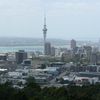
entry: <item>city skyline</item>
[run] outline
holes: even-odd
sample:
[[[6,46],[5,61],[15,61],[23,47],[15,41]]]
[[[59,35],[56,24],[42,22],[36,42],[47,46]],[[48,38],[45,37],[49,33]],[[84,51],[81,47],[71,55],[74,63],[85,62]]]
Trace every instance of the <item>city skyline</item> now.
[[[15,1],[9,0],[10,1],[5,0],[1,0],[0,3],[0,27],[1,27],[0,32],[0,37],[25,37],[42,38],[43,36],[42,31],[43,27],[44,15],[44,9],[46,9],[47,22],[48,28],[48,34],[47,38],[58,38],[66,40],[74,39],[79,40],[85,40],[98,41],[99,37],[100,29],[99,30],[100,20],[99,22],[100,18],[100,1],[98,0],[55,0],[27,0],[13,0]]]

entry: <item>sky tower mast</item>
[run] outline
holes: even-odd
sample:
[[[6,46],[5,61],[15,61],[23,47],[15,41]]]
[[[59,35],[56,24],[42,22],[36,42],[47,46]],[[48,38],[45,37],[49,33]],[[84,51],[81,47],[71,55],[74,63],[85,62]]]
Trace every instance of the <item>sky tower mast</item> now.
[[[46,37],[47,33],[46,22],[46,16],[44,16],[44,25],[43,32],[44,44],[44,55],[45,53],[45,49]]]

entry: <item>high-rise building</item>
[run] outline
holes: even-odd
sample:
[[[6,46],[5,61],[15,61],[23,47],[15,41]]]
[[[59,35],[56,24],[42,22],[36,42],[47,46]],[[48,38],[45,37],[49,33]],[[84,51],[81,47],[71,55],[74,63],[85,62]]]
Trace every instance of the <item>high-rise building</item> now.
[[[45,55],[45,50],[46,38],[47,33],[46,22],[46,17],[44,17],[44,25],[43,32],[44,44],[44,53]]]
[[[55,47],[51,47],[51,56],[55,56]]]
[[[26,52],[23,50],[19,50],[19,51],[15,53],[16,60],[17,64],[20,64],[24,61],[23,60],[27,59],[27,52]]]
[[[76,42],[73,38],[71,41],[71,49],[75,50],[74,49],[76,48]]]
[[[92,47],[90,46],[84,46],[84,51],[86,55],[88,61],[91,62],[92,52]]]
[[[97,63],[97,59],[98,61],[97,56],[97,54],[96,53],[92,53],[91,58],[91,64],[92,64],[96,65]]]
[[[45,55],[51,55],[51,43],[50,42],[46,42],[45,45]]]
[[[8,54],[5,53],[3,54],[4,53],[0,54],[0,60],[5,61],[7,61]]]

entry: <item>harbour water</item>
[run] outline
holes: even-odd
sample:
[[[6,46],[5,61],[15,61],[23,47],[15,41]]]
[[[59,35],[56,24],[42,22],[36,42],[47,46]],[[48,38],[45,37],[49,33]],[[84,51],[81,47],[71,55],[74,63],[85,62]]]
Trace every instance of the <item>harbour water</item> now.
[[[32,46],[0,46],[0,53],[14,52],[18,51],[19,50],[25,50],[27,52],[31,52],[38,51],[43,52],[43,46],[38,46],[34,45]],[[60,48],[69,48],[69,46],[67,45],[58,45],[60,46],[57,45],[53,47]]]

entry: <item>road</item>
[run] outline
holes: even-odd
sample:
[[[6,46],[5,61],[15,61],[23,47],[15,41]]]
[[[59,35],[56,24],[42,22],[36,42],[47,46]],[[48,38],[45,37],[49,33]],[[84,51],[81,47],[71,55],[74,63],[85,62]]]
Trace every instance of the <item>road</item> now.
[[[56,79],[59,79],[66,75],[66,73],[69,71],[65,70],[65,71],[61,73],[61,74],[57,76],[49,82],[51,83],[49,84],[55,84],[56,82],[55,83]]]

